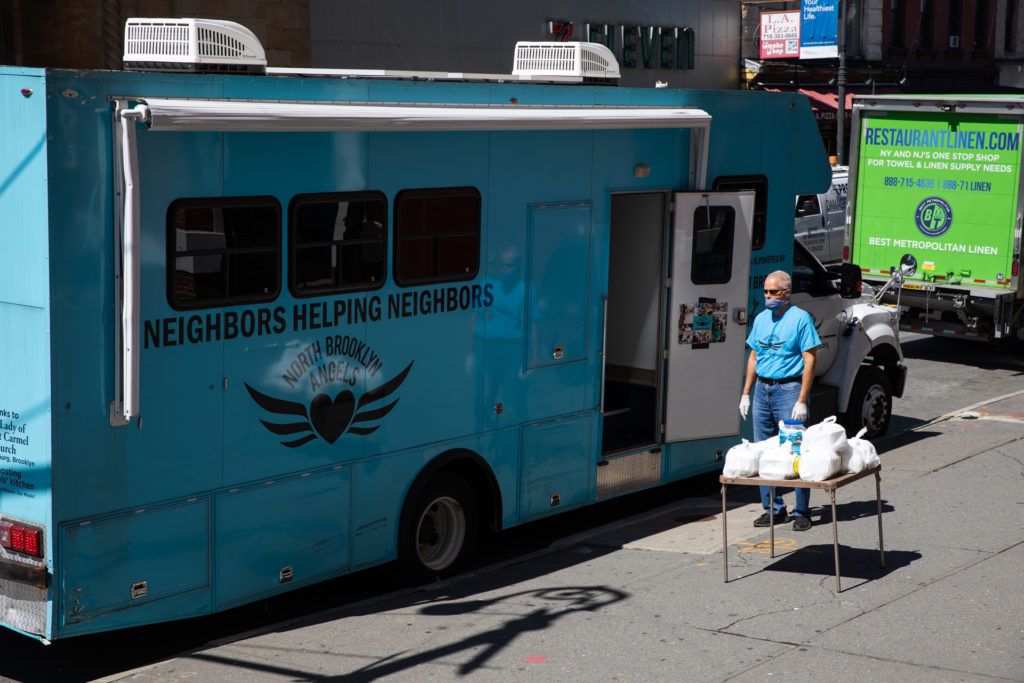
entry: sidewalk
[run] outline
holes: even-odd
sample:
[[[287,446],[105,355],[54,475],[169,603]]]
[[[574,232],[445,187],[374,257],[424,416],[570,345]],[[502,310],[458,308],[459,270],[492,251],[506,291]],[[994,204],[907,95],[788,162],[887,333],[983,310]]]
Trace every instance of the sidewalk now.
[[[191,678],[230,681],[308,680],[315,678],[418,680],[679,680],[696,681],[831,680],[1024,681],[1024,395],[978,408],[976,420],[948,419],[880,444],[886,568],[879,567],[874,479],[866,478],[837,491],[843,592],[835,594],[831,515],[824,492],[811,493],[813,529],[797,534],[787,524],[776,528],[777,557],[767,556],[767,531],[750,526],[761,506],[730,488],[729,584],[723,584],[719,498],[690,499],[628,524],[571,539],[506,568],[308,620],[132,673],[130,680]]]

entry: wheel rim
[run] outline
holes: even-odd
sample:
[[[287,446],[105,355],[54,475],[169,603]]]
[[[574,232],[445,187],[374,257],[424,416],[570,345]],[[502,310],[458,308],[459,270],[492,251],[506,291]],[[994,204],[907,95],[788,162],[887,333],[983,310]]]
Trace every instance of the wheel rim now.
[[[466,536],[466,518],[462,507],[456,499],[446,496],[437,498],[426,507],[419,520],[417,530],[417,551],[420,562],[427,568],[434,571],[443,570],[453,563],[461,550]]]
[[[885,390],[879,385],[875,384],[868,389],[865,395],[862,407],[862,423],[872,435],[878,433],[884,426],[888,418],[889,409]]]

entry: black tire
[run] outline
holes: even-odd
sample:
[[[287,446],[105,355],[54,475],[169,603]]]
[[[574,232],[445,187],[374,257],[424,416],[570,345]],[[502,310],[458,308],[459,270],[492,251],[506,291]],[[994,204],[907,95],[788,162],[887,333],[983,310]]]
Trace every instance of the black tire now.
[[[441,473],[433,478],[409,508],[402,531],[402,555],[414,573],[423,576],[448,576],[457,572],[472,555],[475,549],[480,526],[477,499],[471,487],[459,476]]]
[[[864,438],[871,439],[885,434],[888,430],[892,414],[892,391],[890,382],[885,372],[876,366],[864,366],[858,372],[851,392],[847,411],[843,414],[841,422],[846,429],[849,436],[854,436],[861,428],[868,427]]]

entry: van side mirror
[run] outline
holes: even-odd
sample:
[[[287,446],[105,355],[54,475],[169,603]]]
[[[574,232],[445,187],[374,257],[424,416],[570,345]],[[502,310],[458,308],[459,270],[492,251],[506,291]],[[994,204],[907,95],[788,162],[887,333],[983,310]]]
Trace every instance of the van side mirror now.
[[[862,274],[859,266],[851,263],[843,263],[840,267],[840,294],[842,298],[849,299],[856,299],[860,297],[862,292]]]

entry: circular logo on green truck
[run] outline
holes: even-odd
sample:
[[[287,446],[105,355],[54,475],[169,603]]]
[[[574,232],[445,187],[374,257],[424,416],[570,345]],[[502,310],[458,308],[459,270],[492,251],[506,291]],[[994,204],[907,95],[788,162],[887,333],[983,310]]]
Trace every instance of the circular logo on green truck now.
[[[943,199],[936,197],[929,197],[921,202],[917,207],[915,215],[915,221],[918,229],[926,236],[935,237],[942,235],[952,226],[953,214],[950,205]]]

